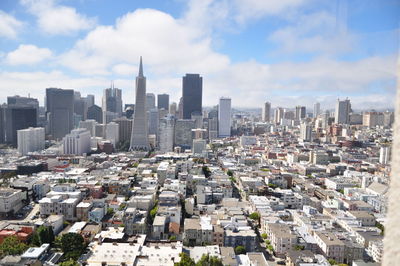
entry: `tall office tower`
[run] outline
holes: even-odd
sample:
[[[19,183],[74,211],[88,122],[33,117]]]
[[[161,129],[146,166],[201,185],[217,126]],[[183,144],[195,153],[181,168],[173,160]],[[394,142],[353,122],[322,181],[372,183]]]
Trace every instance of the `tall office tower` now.
[[[43,150],[45,147],[45,132],[44,128],[34,128],[30,127],[32,128],[22,129],[17,131],[18,147],[18,151],[21,155],[25,155],[29,153],[29,152],[33,152]]]
[[[155,109],[152,109],[147,112],[148,122],[148,134],[151,135],[157,135],[158,131],[159,114],[159,110],[157,108],[153,108]]]
[[[5,134],[6,136],[5,129],[6,125],[5,124],[5,114],[6,106],[8,105],[2,104],[4,105],[0,105],[0,142],[1,144],[5,143]]]
[[[76,91],[74,91],[74,114],[78,115],[81,119],[79,120],[86,120],[87,118],[87,108],[88,110],[86,98],[82,98],[80,92]]]
[[[340,101],[338,98],[337,101],[335,111],[335,123],[340,124],[348,124],[349,122],[349,115],[351,111],[351,105],[350,100],[346,98],[346,100]]]
[[[63,153],[65,154],[78,155],[82,155],[85,153],[89,153],[91,150],[91,141],[90,132],[85,129],[81,128],[79,128],[71,131],[71,133],[66,135],[63,140]]]
[[[33,107],[25,106],[7,106],[5,109],[5,138],[6,142],[16,147],[17,145],[17,130],[25,129],[31,127],[37,127],[37,115],[36,113],[37,109]]]
[[[190,149],[192,145],[192,131],[195,127],[195,121],[190,119],[178,119],[175,123],[175,133],[174,142],[175,146],[179,146],[183,149]]]
[[[183,77],[182,84],[182,105],[183,119],[191,119],[192,113],[202,113],[202,77],[198,74],[187,74]]]
[[[108,121],[106,120],[107,116],[110,117],[120,117],[122,114],[122,92],[119,88],[114,88],[114,84],[112,83],[110,88],[104,89],[103,94],[102,104],[103,118],[103,122],[106,123],[110,122],[113,120]],[[112,113],[116,115],[112,115],[109,113]]]
[[[96,121],[98,123],[103,123],[103,113],[102,108],[96,105],[92,105],[94,106],[89,107],[87,113],[87,119],[92,119]]]
[[[213,117],[208,119],[208,136],[209,140],[212,140],[218,138],[218,119],[217,117]]]
[[[380,152],[379,163],[384,164],[389,164],[391,160],[391,146],[383,146],[380,148]]]
[[[137,150],[144,150],[146,151],[150,149],[148,137],[148,127],[146,113],[146,79],[143,75],[143,71],[142,58],[140,58],[139,74],[136,78],[136,98],[132,131],[131,139],[130,144],[130,151]]]
[[[167,116],[163,118],[160,120],[159,131],[159,150],[164,153],[173,151],[174,143],[174,136],[175,120],[173,116],[171,115],[167,115]]]
[[[55,88],[46,88],[46,113],[49,123],[49,133],[53,139],[62,139],[65,135],[69,133],[73,127],[74,100],[74,90],[66,90]]]
[[[155,95],[152,93],[146,93],[146,111],[150,111],[152,109],[156,108],[155,102],[156,104]]]
[[[270,102],[265,102],[263,106],[262,113],[262,120],[265,122],[270,122],[270,116],[271,106]]]
[[[312,126],[306,123],[302,123],[300,126],[300,138],[304,141],[308,142],[311,141],[312,133]]]
[[[79,126],[79,128],[83,128],[89,131],[92,137],[96,136],[95,135],[95,127],[97,123],[95,120],[91,119],[88,119],[84,121],[80,121]]]
[[[314,104],[313,113],[313,117],[316,118],[320,113],[321,112],[320,107],[320,103],[318,102]]]
[[[274,120],[275,124],[280,124],[281,120],[283,117],[284,113],[284,109],[280,107],[278,107],[275,109],[274,116]]]
[[[10,106],[19,106],[17,107],[25,106],[32,107],[36,109],[37,119],[37,123],[39,123],[39,102],[37,99],[28,97],[22,97],[17,95],[15,96],[8,96],[7,99],[7,105]]]
[[[105,138],[105,133],[106,125],[104,124],[96,124],[95,127],[95,137]]]
[[[120,117],[122,118],[115,119],[113,122],[117,123],[119,126],[119,141],[122,142],[129,142],[131,137],[132,131],[132,126],[133,122],[132,119],[128,119],[125,117]]]
[[[195,121],[195,128],[203,128],[203,117],[201,113],[200,114],[198,113],[193,113],[191,117],[191,119]]]
[[[158,109],[160,109],[164,108],[165,110],[169,110],[169,95],[167,94],[158,94],[157,97],[157,105]]]
[[[174,116],[178,115],[177,114],[177,104],[174,102],[172,102],[169,107],[169,113]]]
[[[88,94],[85,99],[87,107],[88,108],[94,105],[95,103],[95,96],[90,94]]]
[[[221,97],[219,101],[218,112],[218,137],[230,137],[231,135],[231,99],[229,98]]]
[[[114,122],[109,122],[111,123],[106,124],[105,133],[105,138],[110,141],[113,145],[115,148],[119,140],[119,126],[118,124]]]
[[[202,139],[194,139],[193,142],[193,146],[192,151],[193,155],[199,156],[203,156],[205,155],[206,147],[206,140]]]
[[[295,111],[295,118],[296,120],[300,120],[306,117],[306,107],[304,106],[296,106]]]
[[[363,114],[363,126],[370,127],[368,128],[373,128],[377,126],[383,126],[384,124],[384,114],[380,112],[366,112],[364,113]]]

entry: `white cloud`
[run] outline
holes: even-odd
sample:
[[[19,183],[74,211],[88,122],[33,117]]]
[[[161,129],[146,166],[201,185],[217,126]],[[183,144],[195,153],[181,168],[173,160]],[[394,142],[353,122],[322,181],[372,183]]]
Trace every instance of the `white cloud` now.
[[[34,45],[20,45],[17,49],[13,51],[8,53],[5,58],[5,62],[11,65],[23,65],[25,64],[30,65],[38,63],[48,59],[52,57],[52,51],[46,48],[40,48]]]
[[[11,15],[4,12],[5,11],[0,10],[0,37],[10,38],[11,39],[15,39],[17,36],[18,32],[22,27],[23,23]]]
[[[191,27],[165,13],[150,9],[139,9],[132,13],[128,13],[117,21],[115,26],[100,26],[91,31],[83,40],[78,41],[72,49],[60,57],[60,63],[82,74],[109,74],[111,64],[130,64],[137,65],[139,56],[143,56],[145,64],[150,65],[153,73],[164,75],[173,72],[183,73],[190,72],[210,73],[228,65],[230,60],[227,56],[214,52],[211,47],[211,39],[200,34]]]
[[[118,65],[114,65],[112,68],[113,73],[118,74],[116,75],[126,76],[130,76],[134,77],[135,75],[138,71],[138,67],[133,65],[127,64],[116,64]]]
[[[37,16],[37,22],[39,27],[44,33],[56,35],[69,35],[77,32],[83,30],[88,30],[92,28],[96,25],[96,19],[92,18],[89,18],[84,15],[77,12],[75,8],[54,4],[56,3],[52,0],[21,0],[22,5],[28,8],[28,10],[32,15]]]
[[[331,14],[323,11],[300,16],[296,16],[289,25],[274,32],[269,36],[269,40],[276,42],[279,47],[278,52],[286,55],[303,53],[316,54],[314,53],[333,54],[340,52],[347,52],[351,50],[355,41],[355,37],[348,33],[340,30],[337,25],[336,18]]]

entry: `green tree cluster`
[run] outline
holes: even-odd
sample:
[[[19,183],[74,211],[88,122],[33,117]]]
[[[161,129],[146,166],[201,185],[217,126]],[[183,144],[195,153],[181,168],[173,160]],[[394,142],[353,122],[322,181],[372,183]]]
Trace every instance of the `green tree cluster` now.
[[[65,262],[66,261],[71,260],[76,261],[81,255],[84,252],[85,248],[85,243],[83,238],[80,234],[72,233],[67,233],[58,238],[56,241],[60,249],[63,251],[64,255],[63,257]]]
[[[176,263],[173,265],[178,266],[223,266],[222,260],[219,258],[215,256],[209,256],[209,254],[204,254],[198,262],[196,264],[195,262],[189,255],[183,252],[183,253],[180,254],[181,259],[179,263]]]
[[[246,254],[246,248],[243,246],[236,246],[234,250],[236,255],[245,254]]]
[[[257,221],[260,219],[260,214],[258,212],[254,212],[250,214],[249,217],[251,219]]]
[[[0,245],[0,256],[3,257],[9,255],[19,255],[26,251],[28,249],[28,245],[27,245],[19,240],[16,236],[8,236],[10,237],[6,237]]]
[[[50,226],[45,226],[41,225],[43,226],[39,226],[37,230],[32,234],[30,243],[35,246],[41,246],[41,245],[46,243],[51,244],[54,242],[55,238],[53,230],[54,229]]]

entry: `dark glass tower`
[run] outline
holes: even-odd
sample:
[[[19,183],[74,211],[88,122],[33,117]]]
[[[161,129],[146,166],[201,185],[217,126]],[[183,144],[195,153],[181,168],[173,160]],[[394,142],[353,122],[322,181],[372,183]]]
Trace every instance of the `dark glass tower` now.
[[[202,77],[198,74],[187,74],[183,77],[182,84],[182,89],[183,107],[182,105],[183,113],[183,119],[191,119],[192,114],[202,114]]]
[[[158,109],[162,109],[162,108],[166,110],[169,110],[169,95],[167,94],[158,94],[157,97],[157,105]]]
[[[74,100],[74,90],[66,90],[55,88],[46,88],[46,112],[49,122],[49,132],[53,139],[61,139],[67,134],[69,134],[73,127]]]

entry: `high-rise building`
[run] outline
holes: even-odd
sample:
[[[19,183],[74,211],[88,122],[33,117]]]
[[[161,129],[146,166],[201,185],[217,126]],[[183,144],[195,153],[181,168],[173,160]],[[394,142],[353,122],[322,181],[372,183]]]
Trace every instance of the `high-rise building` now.
[[[150,149],[149,141],[148,136],[148,127],[146,113],[146,79],[143,74],[142,58],[140,58],[139,74],[136,78],[136,98],[132,131],[130,146],[130,150],[144,150],[146,151]]]
[[[296,120],[300,120],[306,117],[306,107],[304,106],[296,106],[295,111],[295,118]]]
[[[7,99],[7,105],[10,106],[20,107],[23,106],[32,107],[36,109],[37,119],[37,123],[39,123],[39,102],[37,99],[28,97],[22,97],[17,95],[15,96],[8,96]]]
[[[218,138],[218,119],[217,117],[213,117],[208,119],[208,136],[209,140],[212,140]]]
[[[206,149],[206,140],[202,139],[194,139],[193,142],[193,146],[192,151],[193,155],[200,156],[204,156]]]
[[[105,133],[105,138],[110,141],[113,145],[115,148],[119,140],[119,126],[118,124],[114,122],[109,122],[111,123],[106,124]]]
[[[168,115],[160,120],[159,131],[159,150],[164,153],[173,151],[174,143],[174,136],[175,120],[173,116],[172,115]]]
[[[304,141],[308,142],[311,141],[312,135],[312,126],[306,123],[302,123],[300,126],[300,138]]]
[[[183,149],[190,149],[192,145],[192,131],[195,127],[195,121],[190,119],[177,119],[175,123],[175,133],[174,142],[175,146],[179,146]]]
[[[318,102],[314,104],[313,113],[313,117],[315,118],[319,115],[321,111],[320,110],[320,103]]]
[[[87,113],[87,119],[92,119],[96,121],[98,123],[103,123],[103,113],[102,108],[97,105],[93,105],[89,107]]]
[[[169,109],[169,95],[167,94],[158,94],[157,97],[157,105],[158,109],[162,109],[162,108],[168,111]]]
[[[178,119],[183,119],[183,97],[181,97],[179,102],[178,107],[177,115]]]
[[[177,104],[174,102],[172,102],[169,107],[169,113],[174,116],[178,115],[177,114]]]
[[[146,111],[150,111],[152,109],[156,108],[155,102],[156,104],[155,95],[152,93],[146,93]]]
[[[90,94],[88,94],[85,99],[86,101],[87,108],[88,108],[94,105],[95,103],[95,96]]]
[[[37,126],[37,116],[36,111],[38,110],[34,107],[24,106],[11,106],[13,105],[5,107],[5,141],[10,144],[16,147],[17,145],[17,131],[19,130]]]
[[[159,116],[159,111],[157,108],[153,108],[155,109],[152,109],[147,112],[148,122],[148,134],[151,135],[156,135],[158,134]]]
[[[278,107],[275,109],[274,116],[274,120],[275,124],[280,124],[281,122],[282,117],[283,119],[284,113],[284,109],[280,107]]]
[[[95,127],[97,123],[95,120],[91,119],[88,119],[84,121],[80,121],[79,126],[79,128],[83,128],[89,131],[92,137],[96,136],[95,135]]]
[[[201,113],[193,113],[191,117],[191,119],[195,121],[195,128],[203,128],[203,117]]]
[[[202,113],[202,77],[198,74],[187,74],[183,77],[182,84],[182,107],[183,119],[191,119],[192,113]]]
[[[392,126],[392,125],[394,121],[394,112],[386,111],[382,114],[384,115],[383,124],[385,127],[389,127]]]
[[[270,102],[265,102],[263,106],[262,113],[262,120],[265,122],[270,122],[270,118],[271,104]]]
[[[87,102],[86,98],[82,98],[80,92],[75,91],[74,94],[74,114],[80,116],[80,120],[86,120],[87,118],[87,111],[88,107],[87,106]]]
[[[377,126],[383,126],[384,124],[384,114],[381,112],[366,112],[364,113],[363,114],[363,126],[370,127],[368,128],[373,128]]]
[[[221,97],[219,101],[218,112],[218,137],[230,137],[231,135],[231,99],[229,98]]]
[[[103,118],[103,122],[106,123],[113,121],[111,120],[107,121],[107,117],[111,118],[112,117],[120,117],[122,114],[122,92],[119,88],[114,88],[114,83],[113,85],[112,83],[111,88],[104,89],[103,94],[102,104]],[[112,115],[109,113],[112,113],[116,115]]]
[[[46,88],[46,113],[49,123],[49,133],[53,139],[62,139],[65,135],[69,133],[73,127],[74,101],[74,90],[66,90],[55,88]]]
[[[351,111],[351,107],[350,100],[348,99],[341,101],[338,98],[337,101],[335,111],[335,123],[340,124],[348,124],[349,122],[349,115]]]
[[[120,117],[122,118],[115,119],[113,122],[117,123],[119,126],[119,141],[122,142],[129,142],[131,137],[132,131],[132,126],[133,122],[132,119],[128,119],[125,117]]]
[[[44,128],[34,128],[30,127],[32,128],[22,129],[17,131],[18,147],[18,151],[21,155],[25,155],[29,153],[29,152],[33,152],[43,150],[45,147],[45,132]]]
[[[63,140],[63,148],[64,154],[78,155],[82,155],[85,153],[89,153],[91,149],[90,132],[85,129],[81,128],[77,129],[75,129],[71,131],[71,133],[66,135]]]

